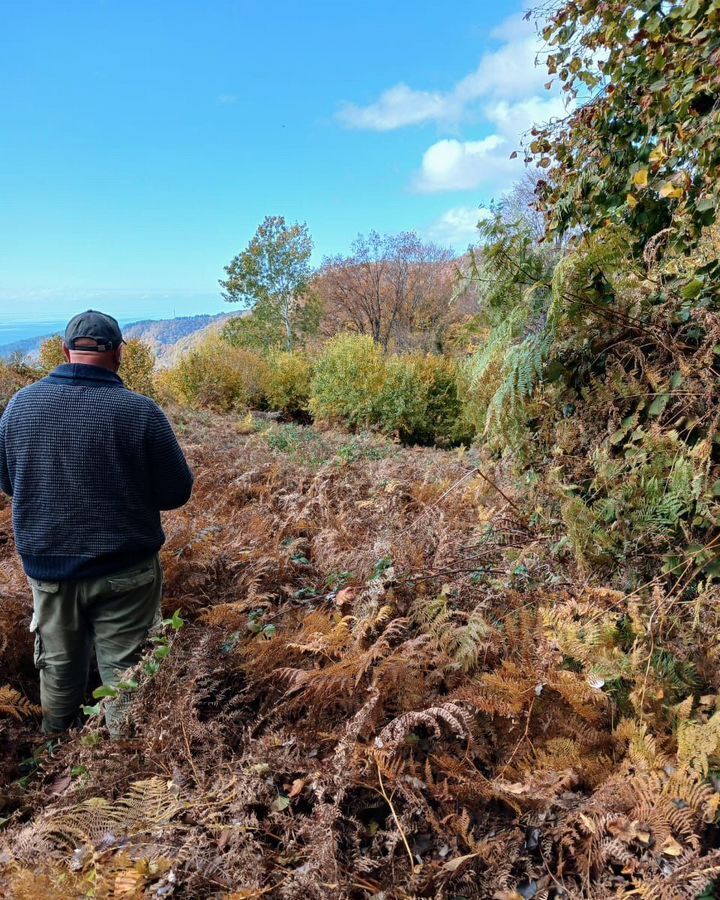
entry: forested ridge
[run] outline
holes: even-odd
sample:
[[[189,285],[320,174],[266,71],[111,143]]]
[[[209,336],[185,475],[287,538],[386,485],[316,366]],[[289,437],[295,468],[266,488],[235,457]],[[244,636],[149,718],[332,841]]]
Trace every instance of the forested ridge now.
[[[362,235],[348,253],[311,271],[308,227],[271,216],[226,268],[221,288],[247,312],[159,374],[142,343],[130,347],[123,374],[131,387],[154,395],[168,409],[197,476],[192,502],[167,517],[165,629],[120,690],[131,693],[132,740],[112,745],[103,730],[104,687],[88,700],[86,726],[58,745],[38,741],[27,585],[13,551],[9,504],[0,507],[0,888],[8,897],[451,898],[712,898],[720,892],[720,593],[720,486],[718,184],[720,157],[720,1],[646,2],[563,0],[535,10],[550,82],[560,81],[568,98],[567,118],[535,127],[524,148],[529,180],[483,217],[478,245],[458,260],[411,235]],[[57,362],[57,346],[47,345],[40,366],[4,366],[0,391],[3,400]]]

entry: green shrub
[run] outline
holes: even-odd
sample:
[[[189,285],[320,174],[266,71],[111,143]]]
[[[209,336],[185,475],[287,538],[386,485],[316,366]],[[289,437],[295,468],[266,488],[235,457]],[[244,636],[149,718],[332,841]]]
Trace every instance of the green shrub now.
[[[453,358],[429,354],[415,356],[408,358],[423,388],[424,410],[413,437],[414,441],[421,444],[436,444],[440,446],[452,446],[464,443],[470,443],[474,436],[476,430],[466,414],[461,388],[462,368]]]
[[[303,351],[272,351],[266,358],[267,368],[264,387],[269,407],[286,415],[295,415],[308,411],[312,374],[312,367],[309,359]]]
[[[340,335],[327,344],[316,365],[311,387],[310,409],[318,420],[341,422],[352,429],[372,427],[409,443],[452,445],[469,440],[472,436],[472,427],[463,420],[463,410],[458,390],[458,367],[453,360],[432,356],[384,356],[380,348],[368,336]]]
[[[372,407],[372,424],[385,434],[395,435],[404,442],[417,442],[417,437],[423,429],[427,411],[427,391],[412,361],[400,356],[390,356],[385,359],[385,378]]]
[[[205,407],[219,411],[239,410],[262,404],[264,400],[264,385],[267,379],[267,365],[263,358],[254,352],[230,345],[216,336],[206,340],[181,358],[173,368],[165,372],[160,379],[162,391],[166,398],[197,408]]]
[[[342,334],[329,341],[316,364],[311,384],[310,411],[318,420],[341,422],[354,429],[376,425],[376,405],[387,376],[386,364],[381,350],[369,336]]]

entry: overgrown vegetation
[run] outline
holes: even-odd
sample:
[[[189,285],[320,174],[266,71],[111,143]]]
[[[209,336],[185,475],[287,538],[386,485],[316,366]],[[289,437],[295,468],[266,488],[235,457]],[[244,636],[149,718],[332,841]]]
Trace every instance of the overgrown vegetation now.
[[[28,592],[13,556],[7,505],[2,511],[3,633],[0,650],[0,750],[4,751],[0,883],[18,897],[147,896],[482,898],[691,898],[713,896],[720,869],[717,829],[720,800],[720,585],[720,428],[717,204],[720,8],[714,0],[623,3],[561,0],[540,11],[551,77],[561,79],[574,102],[565,121],[535,128],[526,152],[540,170],[534,209],[526,214],[514,196],[494,209],[482,229],[482,246],[455,267],[460,280],[447,292],[448,259],[433,259],[411,239],[359,241],[352,257],[329,260],[302,293],[325,304],[315,329],[294,330],[287,317],[250,314],[190,354],[161,378],[161,395],[182,403],[175,420],[199,476],[193,503],[168,519],[166,608],[186,620],[161,668],[132,673],[135,741],[120,749],[107,744],[97,718],[61,746],[32,751]],[[2,391],[9,396],[33,372],[3,368]],[[251,406],[316,424],[271,423]],[[287,293],[289,316],[304,307]]]

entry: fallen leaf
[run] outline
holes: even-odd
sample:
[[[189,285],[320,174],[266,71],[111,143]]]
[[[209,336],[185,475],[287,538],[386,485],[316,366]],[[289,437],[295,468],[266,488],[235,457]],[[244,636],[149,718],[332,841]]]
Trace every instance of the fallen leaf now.
[[[289,794],[290,797],[295,797],[301,794],[303,790],[307,783],[307,779],[299,778],[293,781]]]
[[[69,787],[72,782],[72,778],[70,774],[60,777],[53,782],[50,789],[52,794],[56,795],[60,795]]]
[[[337,594],[335,600],[335,604],[338,606],[342,606],[350,602],[355,599],[356,593],[355,589],[347,587],[340,590]]]
[[[669,182],[664,182],[659,189],[659,196],[668,199],[678,199],[682,198],[684,192],[682,187],[676,186]]]
[[[683,855],[684,849],[681,844],[670,835],[669,835],[663,843],[661,847],[661,852],[667,856],[676,857]]]
[[[472,853],[454,858],[444,864],[442,868],[444,872],[454,873],[463,865],[467,862],[478,856],[478,853]]]

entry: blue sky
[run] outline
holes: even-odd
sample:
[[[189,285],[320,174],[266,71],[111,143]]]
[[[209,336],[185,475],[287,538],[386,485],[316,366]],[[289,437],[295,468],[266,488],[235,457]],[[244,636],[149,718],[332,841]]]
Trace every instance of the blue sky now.
[[[89,305],[109,310],[124,319],[228,310],[216,288],[224,263],[245,246],[265,214],[307,221],[316,244],[315,260],[347,249],[358,232],[411,230],[461,251],[471,241],[479,204],[501,194],[520,173],[520,163],[507,159],[530,122],[560,111],[557,96],[543,88],[544,73],[532,65],[536,47],[531,27],[522,23],[520,3],[500,0],[492,4],[454,0],[437,3],[319,0],[196,0],[0,0],[0,319],[62,319]]]

